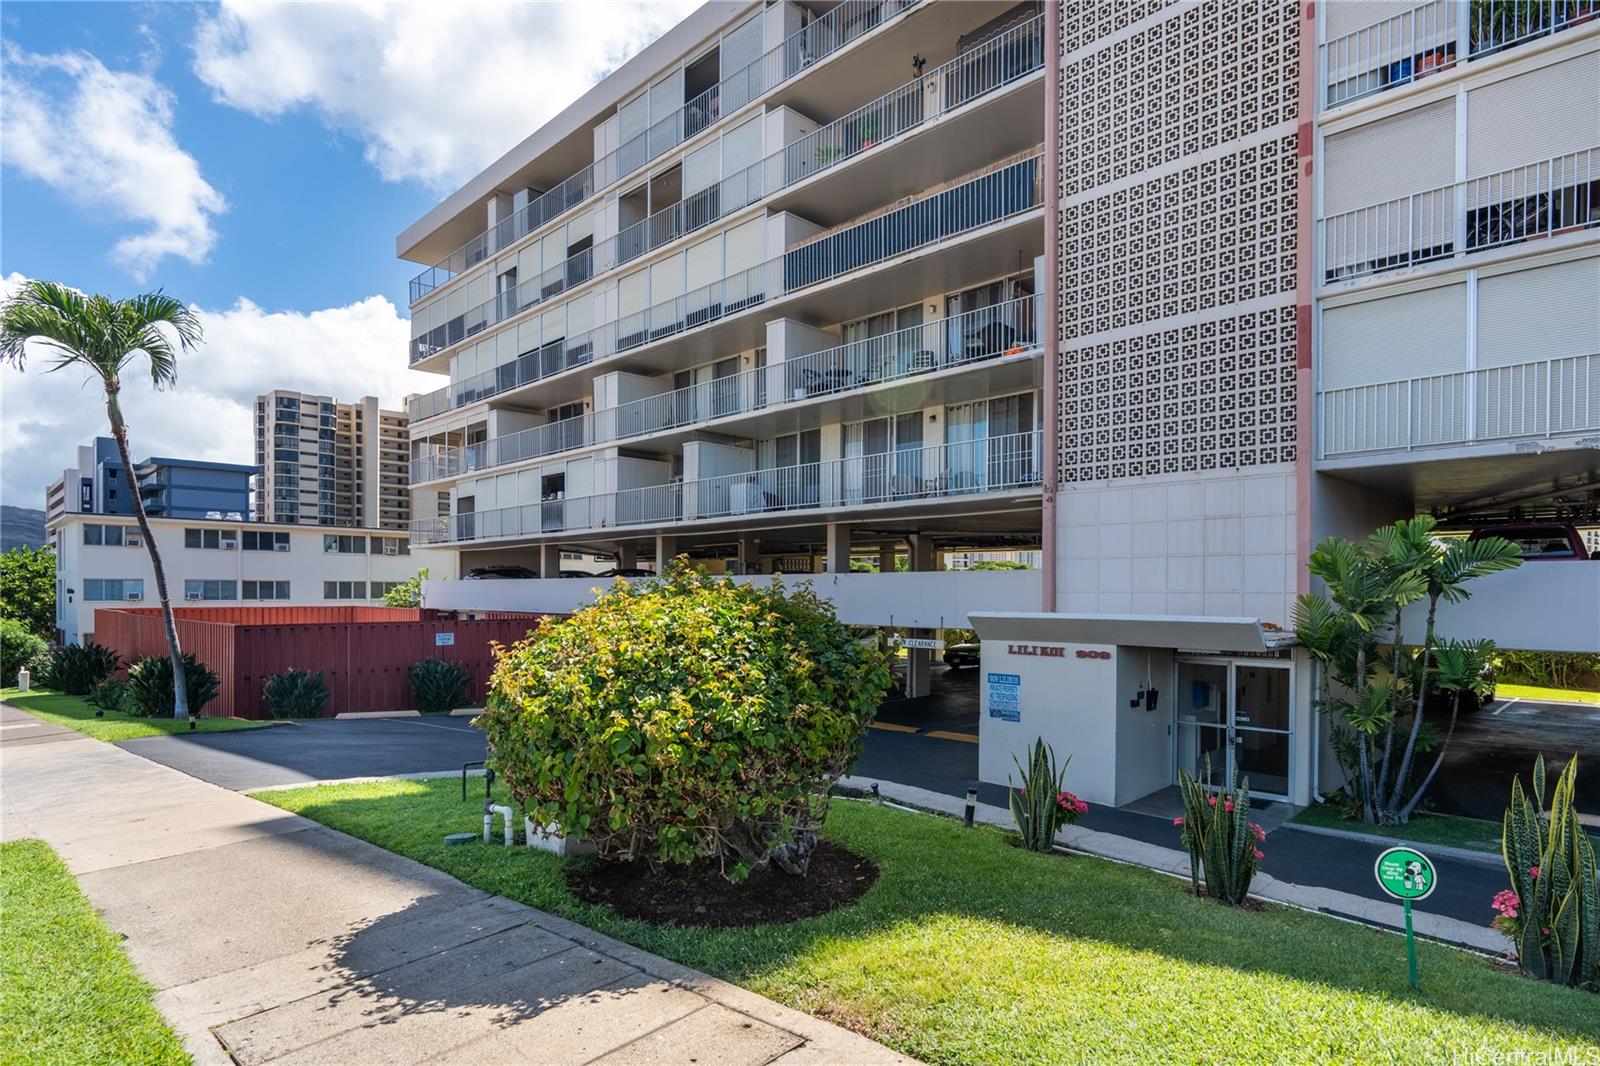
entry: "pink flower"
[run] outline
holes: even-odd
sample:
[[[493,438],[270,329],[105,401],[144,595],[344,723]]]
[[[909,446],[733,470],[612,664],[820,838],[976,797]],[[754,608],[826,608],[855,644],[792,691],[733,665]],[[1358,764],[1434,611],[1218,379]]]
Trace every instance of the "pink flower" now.
[[[1536,879],[1540,876],[1540,867],[1536,865],[1530,868],[1530,874],[1531,878]]]
[[[1084,801],[1075,798],[1073,801],[1073,808],[1076,813],[1080,815],[1087,812],[1088,808],[1088,804]]]
[[[1266,835],[1265,830],[1259,824],[1251,822],[1249,827],[1257,842],[1264,842]]]
[[[1225,811],[1232,812],[1235,810],[1235,802],[1231,799],[1225,800],[1224,807]]]
[[[1263,860],[1265,857],[1264,853],[1261,849],[1257,848],[1253,850],[1254,858],[1258,861]]]
[[[1210,806],[1215,807],[1218,799],[1214,796],[1208,796],[1208,802]]]
[[[1506,918],[1515,918],[1519,915],[1520,899],[1513,890],[1507,889],[1500,892],[1494,897],[1491,905],[1493,909]]]
[[[1177,817],[1173,819],[1173,825],[1177,827],[1182,827],[1184,824],[1184,819],[1181,817]]]

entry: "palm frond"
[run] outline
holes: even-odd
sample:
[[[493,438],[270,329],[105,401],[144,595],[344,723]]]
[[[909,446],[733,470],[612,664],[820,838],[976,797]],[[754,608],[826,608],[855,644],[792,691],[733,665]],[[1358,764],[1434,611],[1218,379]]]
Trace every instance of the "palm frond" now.
[[[84,294],[58,282],[30,280],[0,306],[0,359],[21,369],[25,369],[28,343],[36,340],[55,352],[56,360],[50,370],[76,362],[95,364],[95,353],[102,350],[103,331]]]

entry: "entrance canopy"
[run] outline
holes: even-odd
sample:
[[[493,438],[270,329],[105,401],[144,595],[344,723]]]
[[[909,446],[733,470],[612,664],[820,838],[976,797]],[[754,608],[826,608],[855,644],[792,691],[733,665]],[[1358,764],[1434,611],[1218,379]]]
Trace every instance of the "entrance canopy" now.
[[[969,617],[981,639],[1032,642],[1162,647],[1228,652],[1259,652],[1279,650],[1298,643],[1294,635],[1251,617],[1229,617],[1116,614],[1078,614],[1031,612],[974,612]]]

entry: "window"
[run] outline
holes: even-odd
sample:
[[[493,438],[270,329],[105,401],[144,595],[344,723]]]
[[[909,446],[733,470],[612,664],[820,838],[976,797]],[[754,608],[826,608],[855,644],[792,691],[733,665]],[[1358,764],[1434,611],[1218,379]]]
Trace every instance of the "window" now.
[[[119,525],[85,524],[83,528],[83,541],[84,545],[142,547],[142,539],[138,529]]]
[[[377,553],[381,548],[382,555],[409,555],[409,543],[407,538],[399,537],[374,537],[374,552]]]
[[[267,551],[286,552],[290,550],[290,534],[286,531],[247,531],[242,534],[242,549],[246,551]]]
[[[371,599],[381,599],[389,592],[400,585],[403,582],[391,581],[380,582],[376,581],[371,583]]]
[[[238,531],[229,529],[203,529],[187,528],[185,532],[185,548],[211,550],[238,550]]]
[[[324,599],[333,600],[367,600],[367,583],[363,581],[324,581]]]
[[[231,580],[187,579],[185,583],[185,600],[232,601],[237,600],[237,583]]]
[[[105,527],[100,525],[90,524],[86,524],[83,528],[83,543],[86,545],[99,545],[103,544],[103,534]]]
[[[89,578],[84,580],[84,588],[83,597],[85,601],[105,601],[138,600],[143,598],[143,579],[105,579]]]
[[[243,580],[242,600],[271,600],[284,601],[290,599],[290,582],[286,580]]]
[[[324,553],[349,554],[365,554],[367,550],[367,538],[363,536],[340,535],[326,534],[324,538]]]

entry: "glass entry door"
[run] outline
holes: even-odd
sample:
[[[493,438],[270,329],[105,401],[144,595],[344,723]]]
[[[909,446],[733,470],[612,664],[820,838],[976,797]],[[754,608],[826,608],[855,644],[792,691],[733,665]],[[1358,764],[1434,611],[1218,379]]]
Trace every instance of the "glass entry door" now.
[[[1289,795],[1291,674],[1288,664],[1251,660],[1189,659],[1178,661],[1175,711],[1178,721],[1178,766],[1203,780],[1209,759],[1213,783],[1224,786],[1231,773],[1248,780],[1253,795],[1284,799]]]

